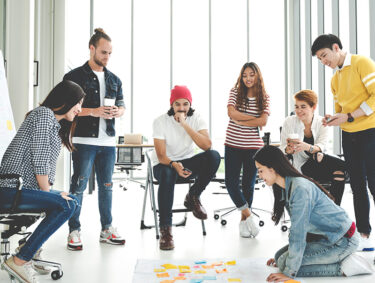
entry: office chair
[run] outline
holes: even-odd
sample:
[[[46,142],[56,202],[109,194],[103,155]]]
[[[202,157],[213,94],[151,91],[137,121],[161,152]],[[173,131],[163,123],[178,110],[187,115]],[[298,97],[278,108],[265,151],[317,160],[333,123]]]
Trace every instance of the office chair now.
[[[9,238],[16,234],[24,236],[19,242],[19,245],[23,244],[32,233],[25,230],[41,218],[45,217],[45,211],[22,211],[17,208],[22,192],[22,178],[16,174],[4,174],[0,175],[0,179],[18,179],[18,183],[17,192],[13,201],[11,208],[6,210],[0,209],[0,216],[1,250],[0,261],[2,269],[4,263],[10,255],[10,243]],[[54,281],[60,279],[63,275],[62,267],[60,263],[41,260],[32,259],[33,264],[37,264],[38,266],[51,267],[56,270],[51,272],[51,277]],[[12,283],[16,283],[16,279],[10,274],[8,274]]]
[[[144,196],[142,212],[141,224],[140,228],[141,230],[146,229],[150,229],[155,227],[156,239],[160,238],[159,229],[157,215],[159,211],[156,207],[155,192],[154,185],[159,185],[159,182],[154,178],[153,174],[153,170],[150,157],[151,149],[145,152],[147,163],[147,171],[146,182],[144,188],[145,189]],[[153,212],[154,221],[155,225],[145,225],[144,219],[145,217],[145,213],[147,198],[147,193],[150,193],[150,200],[151,208]],[[172,209],[172,213],[185,213],[183,220],[177,223],[174,223],[171,225],[177,227],[181,226],[185,226],[187,221],[187,212],[191,212],[191,210],[186,208],[182,208],[178,209]],[[188,184],[190,190],[191,184],[195,183],[193,179],[188,179],[178,178],[176,184],[176,185],[181,184]],[[204,220],[201,220],[202,226],[202,233],[205,237],[206,232]]]

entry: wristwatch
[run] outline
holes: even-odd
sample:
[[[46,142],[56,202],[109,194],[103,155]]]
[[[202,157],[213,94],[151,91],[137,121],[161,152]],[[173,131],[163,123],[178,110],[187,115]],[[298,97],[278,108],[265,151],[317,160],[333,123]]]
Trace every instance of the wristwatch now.
[[[347,113],[348,119],[347,117],[347,122],[351,123],[352,122],[354,121],[354,117],[350,114],[352,113]]]
[[[312,154],[314,150],[314,146],[312,144],[309,149],[309,153],[311,153]]]

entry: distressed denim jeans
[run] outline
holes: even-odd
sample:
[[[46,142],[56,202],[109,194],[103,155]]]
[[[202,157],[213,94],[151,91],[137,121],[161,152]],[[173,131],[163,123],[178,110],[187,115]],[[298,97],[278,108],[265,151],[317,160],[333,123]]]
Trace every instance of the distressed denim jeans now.
[[[81,211],[83,198],[83,194],[86,189],[87,185],[92,169],[93,163],[95,166],[95,171],[97,179],[98,189],[98,201],[101,225],[103,230],[108,229],[112,223],[112,182],[112,178],[116,156],[116,151],[115,147],[105,146],[100,146],[80,144],[74,144],[76,151],[73,151],[72,155],[73,163],[73,174],[70,187],[70,193],[77,197],[79,205],[69,221],[69,228],[70,232],[76,230],[80,231],[81,224],[79,219]]]

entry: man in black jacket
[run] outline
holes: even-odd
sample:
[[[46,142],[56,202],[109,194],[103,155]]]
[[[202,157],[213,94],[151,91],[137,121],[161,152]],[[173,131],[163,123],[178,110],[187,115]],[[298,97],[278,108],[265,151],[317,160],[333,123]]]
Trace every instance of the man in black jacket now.
[[[100,235],[100,241],[111,244],[124,245],[125,241],[112,225],[112,178],[116,156],[115,119],[122,116],[125,110],[122,91],[122,84],[120,79],[106,68],[109,59],[112,52],[111,38],[101,29],[96,29],[89,42],[90,58],[84,65],[71,71],[64,76],[64,80],[70,80],[79,84],[87,94],[82,106],[82,111],[79,115],[73,141],[75,149],[72,155],[74,172],[71,181],[70,192],[78,198],[79,205],[69,222],[68,250],[82,250],[82,244],[80,236],[81,225],[79,219],[81,211],[83,195],[94,164],[97,178],[99,210],[102,229]]]

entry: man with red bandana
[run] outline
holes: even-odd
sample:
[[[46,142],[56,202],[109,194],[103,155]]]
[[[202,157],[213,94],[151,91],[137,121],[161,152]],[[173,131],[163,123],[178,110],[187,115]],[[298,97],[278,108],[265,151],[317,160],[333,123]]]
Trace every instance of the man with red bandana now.
[[[189,89],[185,86],[175,86],[171,91],[170,104],[170,108],[168,112],[155,119],[153,123],[153,134],[155,150],[151,156],[154,176],[159,182],[158,196],[159,218],[161,237],[159,245],[161,250],[172,250],[174,245],[171,227],[172,225],[172,210],[175,184],[178,179],[188,179],[195,178],[195,182],[191,187],[185,199],[184,206],[191,209],[195,217],[202,220],[207,219],[207,214],[200,201],[200,195],[214,176],[220,164],[220,156],[218,152],[211,149],[211,140],[205,122],[197,112],[191,107],[192,103],[192,97]],[[195,154],[195,146],[199,147],[203,152]]]

